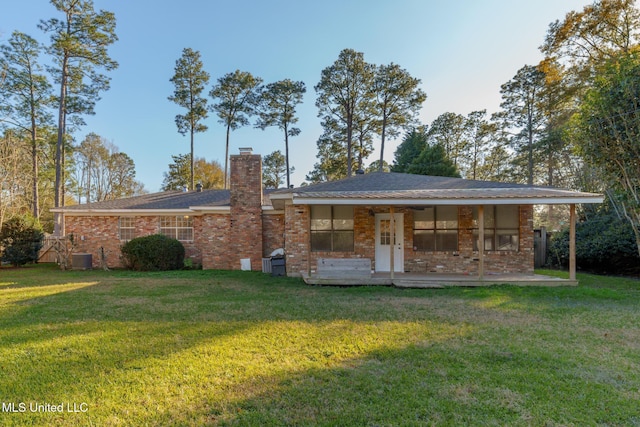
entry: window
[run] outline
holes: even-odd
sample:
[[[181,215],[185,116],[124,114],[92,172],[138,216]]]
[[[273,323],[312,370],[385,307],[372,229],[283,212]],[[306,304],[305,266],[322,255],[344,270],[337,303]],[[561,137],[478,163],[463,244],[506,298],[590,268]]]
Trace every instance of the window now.
[[[120,240],[124,241],[128,241],[135,238],[135,234],[134,219],[133,217],[119,217],[119,236]]]
[[[331,206],[311,205],[311,251],[324,251],[347,252],[354,250],[354,218],[353,207],[349,206]]]
[[[496,206],[485,206],[484,212],[485,244],[485,250],[490,251],[519,251],[519,206],[515,205],[498,205]],[[478,250],[479,237],[478,222],[478,209],[474,208],[473,218],[474,230],[474,250]]]
[[[172,238],[174,238],[180,241],[193,241],[193,220],[191,216],[166,216],[164,217],[160,217],[160,233]]]
[[[458,208],[455,206],[439,206],[435,207],[427,207],[422,210],[414,210],[413,242],[414,250],[419,251],[458,251]]]

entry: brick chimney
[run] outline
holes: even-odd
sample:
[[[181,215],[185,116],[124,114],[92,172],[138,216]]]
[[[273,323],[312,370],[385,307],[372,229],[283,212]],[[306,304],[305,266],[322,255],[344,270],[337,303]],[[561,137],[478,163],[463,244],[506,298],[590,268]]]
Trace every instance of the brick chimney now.
[[[240,148],[240,155],[230,155],[230,247],[231,269],[241,269],[241,259],[251,259],[251,270],[261,271],[262,266],[262,203],[263,199],[262,182],[262,163],[260,155],[254,155],[251,148]]]

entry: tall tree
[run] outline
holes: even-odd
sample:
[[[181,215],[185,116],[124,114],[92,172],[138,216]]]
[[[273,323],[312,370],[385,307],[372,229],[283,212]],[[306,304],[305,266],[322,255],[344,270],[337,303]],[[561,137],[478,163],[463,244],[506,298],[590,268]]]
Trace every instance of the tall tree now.
[[[89,133],[75,150],[76,164],[78,180],[78,202],[83,195],[86,203],[98,201],[111,200],[145,193],[143,184],[135,179],[135,163],[126,153],[120,152],[116,146],[95,133]]]
[[[468,155],[467,154],[468,162],[466,169],[466,177],[472,179],[478,179],[478,171],[484,160],[484,158],[489,149],[492,139],[494,139],[497,131],[497,124],[488,122],[486,110],[480,110],[469,113],[466,118],[465,125],[465,138],[467,139]]]
[[[318,154],[317,153],[318,162],[314,164],[314,169],[306,176],[306,180],[312,183],[331,181],[341,179],[346,177],[347,166],[347,158],[346,147],[344,143],[344,137],[340,129],[324,123],[325,132],[319,138],[317,142]]]
[[[373,83],[376,96],[376,106],[378,110],[380,121],[380,134],[381,138],[379,167],[381,172],[384,162],[384,153],[386,136],[397,137],[400,130],[414,123],[419,110],[427,95],[419,87],[420,79],[414,78],[405,70],[398,65],[392,64],[377,66]]]
[[[443,145],[439,143],[431,145],[426,145],[420,154],[409,166],[406,171],[407,173],[433,176],[458,177],[461,177],[453,161],[449,158]]]
[[[508,143],[499,141],[492,146],[484,156],[483,162],[478,167],[476,170],[476,179],[488,181],[513,181],[510,159],[511,159],[512,153],[507,150]]]
[[[532,186],[534,179],[534,145],[544,128],[543,111],[540,104],[545,83],[545,74],[536,66],[525,65],[516,74],[513,79],[501,86],[502,101],[500,105],[502,110],[495,117],[502,122],[503,128],[513,133],[512,143],[518,153],[526,153],[526,169],[527,183]]]
[[[190,181],[190,154],[185,154],[172,156],[173,163],[169,164],[169,168],[168,172],[164,172],[164,178],[162,186],[162,191],[181,190],[187,186]],[[203,189],[217,189],[222,188],[224,179],[222,168],[217,161],[206,161],[204,158],[196,157],[194,167],[195,181],[201,185]]]
[[[316,103],[318,110],[318,117],[322,118],[324,123],[334,122],[345,128],[345,138],[344,142],[347,156],[346,176],[351,176],[352,172],[353,143],[354,131],[359,113],[373,102],[375,94],[373,90],[374,66],[365,62],[363,53],[357,52],[351,49],[343,49],[334,64],[322,70],[320,82],[314,88],[318,96]]]
[[[270,154],[266,155],[263,160],[263,186],[266,188],[278,189],[283,182],[283,180],[287,173],[286,158],[278,149]],[[292,171],[295,169],[292,166]],[[288,188],[291,184],[288,184]]]
[[[391,170],[391,166],[385,161],[383,161],[381,166],[380,167],[380,162],[379,160],[375,160],[365,169],[365,173],[380,172],[390,172]]]
[[[50,124],[52,117],[48,110],[52,103],[52,88],[38,60],[42,48],[35,39],[23,33],[15,31],[9,40],[8,45],[1,46],[0,69],[4,69],[3,78],[3,83],[0,87],[0,112],[6,115],[6,120],[0,117],[0,121],[7,121],[23,131],[28,132],[30,140],[31,162],[32,215],[35,219],[40,219],[39,192],[39,172],[38,168],[41,143],[39,133],[39,129]]]
[[[55,65],[53,71],[56,76],[56,82],[59,86],[58,111],[58,131],[55,160],[55,207],[64,206],[64,147],[68,114],[92,114],[95,103],[99,98],[99,92],[109,88],[109,77],[99,71],[111,71],[119,65],[108,55],[108,47],[118,39],[115,33],[116,22],[114,13],[102,10],[96,13],[92,0],[51,0],[52,5],[64,15],[63,19],[52,18],[46,21],[41,21],[39,27],[46,33],[51,33],[51,43],[47,51],[53,56]],[[59,236],[62,232],[61,215],[56,215],[53,232]]]
[[[299,135],[300,129],[292,126],[299,121],[296,115],[296,106],[301,103],[306,89],[304,82],[287,79],[277,82],[268,84],[261,93],[260,97],[259,118],[256,126],[264,130],[268,126],[276,126],[284,132],[285,145],[286,181],[287,188],[290,184],[289,137]]]
[[[203,69],[200,53],[189,48],[185,48],[175,65],[175,75],[169,80],[175,85],[174,94],[167,98],[187,110],[186,114],[176,115],[175,120],[179,133],[183,135],[189,134],[190,138],[190,189],[194,190],[194,166],[195,162],[194,153],[194,133],[207,131],[207,126],[200,122],[208,117],[207,108],[207,98],[200,97],[211,76]]]
[[[24,197],[24,193],[29,184],[28,163],[27,152],[13,129],[7,129],[0,138],[0,230],[6,218],[16,215],[29,208],[29,206]]]
[[[592,85],[599,66],[610,58],[614,58],[621,53],[627,53],[640,42],[640,11],[636,5],[636,0],[597,0],[584,7],[582,11],[572,11],[566,14],[563,20],[557,20],[549,25],[544,44],[539,48],[545,56],[539,67],[545,72],[547,81],[547,96],[551,101],[565,98],[564,105],[549,109],[549,115],[556,115],[554,123],[548,123],[545,145],[550,149],[546,153],[563,152],[554,146],[566,147],[566,141],[561,137],[563,128],[584,98],[586,92]],[[547,167],[551,162],[553,157],[547,156]],[[559,126],[557,115],[563,120]],[[549,174],[549,183],[553,177]]]
[[[398,146],[394,155],[394,162],[391,168],[391,172],[397,172],[406,173],[412,162],[417,158],[427,145],[427,126],[420,126],[413,129],[404,136],[403,140]]]
[[[450,112],[446,112],[439,115],[431,124],[427,136],[430,145],[441,145],[444,149],[447,156],[454,164],[456,168],[463,166],[467,160],[466,158],[468,151],[468,141],[465,137],[466,124],[466,120],[463,115]]]
[[[608,186],[608,194],[610,199],[632,226],[634,231],[639,255],[640,253],[640,161],[640,85],[640,47],[609,61],[603,66],[594,82],[594,87],[589,91],[580,111],[580,132],[578,140],[581,152],[590,165],[600,171],[604,181]]]
[[[539,107],[541,111],[541,133],[538,145],[539,162],[546,166],[546,177],[545,184],[549,186],[558,185],[566,174],[569,165],[563,164],[567,159],[567,153],[575,151],[570,145],[570,140],[567,136],[567,130],[570,125],[570,120],[576,112],[576,87],[566,84],[567,74],[564,66],[556,61],[549,59],[544,59],[538,66],[544,77],[544,83],[539,99]]]
[[[603,60],[617,56],[621,52],[627,52],[640,41],[640,12],[635,5],[636,0],[596,0],[593,4],[585,6],[581,12],[570,11],[562,21],[558,20],[550,24],[544,43],[540,48],[547,58],[563,59],[583,71],[587,69],[589,75],[593,65],[599,63]]]
[[[357,116],[354,122],[353,131],[352,160],[355,158],[357,170],[364,170],[364,160],[370,156],[373,151],[373,137],[380,132],[380,122],[377,118],[377,113],[374,104],[370,102],[366,102],[358,110]]]
[[[95,178],[102,175],[103,168],[109,155],[109,151],[105,144],[107,142],[101,137],[94,133],[90,133],[85,138],[74,150],[74,154],[76,167],[76,175],[77,196],[78,202],[82,202],[82,197],[84,197],[84,203],[88,203],[98,201],[102,191],[101,184],[101,180]]]
[[[229,145],[230,131],[249,124],[249,117],[255,114],[259,100],[260,86],[263,80],[254,76],[250,73],[237,70],[235,72],[229,73],[218,79],[216,84],[209,93],[215,102],[212,106],[212,110],[215,111],[219,118],[219,122],[226,126],[225,170],[224,173],[224,189],[228,187],[227,177],[228,173]]]

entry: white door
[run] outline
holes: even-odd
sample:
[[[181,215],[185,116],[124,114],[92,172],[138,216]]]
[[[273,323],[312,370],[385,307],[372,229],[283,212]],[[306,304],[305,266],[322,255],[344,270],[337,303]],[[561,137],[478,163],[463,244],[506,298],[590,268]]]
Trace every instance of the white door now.
[[[390,260],[391,246],[394,246],[394,272],[404,272],[404,252],[403,213],[394,213],[394,235],[395,241],[393,245],[391,243],[390,214],[376,214],[375,219],[376,219],[375,258],[375,271],[390,271]]]

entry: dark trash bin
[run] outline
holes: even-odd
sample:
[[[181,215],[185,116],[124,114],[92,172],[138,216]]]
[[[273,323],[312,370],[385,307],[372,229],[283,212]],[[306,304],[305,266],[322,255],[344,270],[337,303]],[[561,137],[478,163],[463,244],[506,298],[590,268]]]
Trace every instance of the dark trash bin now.
[[[274,276],[286,276],[286,271],[285,260],[284,256],[275,256],[271,258],[271,275]]]

